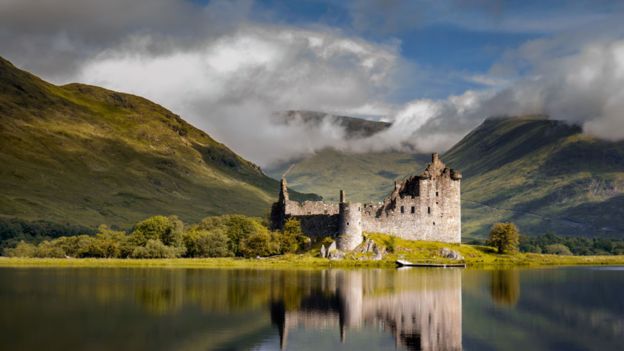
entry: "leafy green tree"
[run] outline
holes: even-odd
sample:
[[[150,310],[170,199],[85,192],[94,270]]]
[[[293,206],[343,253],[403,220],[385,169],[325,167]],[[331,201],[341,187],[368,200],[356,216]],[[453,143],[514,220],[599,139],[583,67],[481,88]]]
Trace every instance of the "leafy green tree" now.
[[[548,254],[561,255],[573,255],[569,248],[566,245],[562,244],[551,244],[544,247],[544,253]]]
[[[263,227],[264,230],[258,231],[246,237],[240,241],[240,252],[245,257],[268,256],[278,254],[280,250],[280,246],[279,239],[271,234],[268,229]]]
[[[186,232],[184,236],[184,244],[187,250],[186,255],[188,257],[227,257],[233,255],[229,248],[229,239],[222,228],[217,228],[210,230],[203,230],[195,228]]]
[[[183,223],[175,216],[166,217],[164,216],[153,216],[142,221],[136,224],[132,232],[137,245],[143,246],[150,240],[159,240],[165,245],[178,247],[182,245],[182,236],[184,228]]]
[[[99,251],[94,237],[87,235],[77,235],[79,236],[64,237],[60,237],[49,242],[53,246],[59,248],[64,252],[66,256],[79,258],[82,257],[103,257],[103,254]]]
[[[488,240],[488,244],[497,248],[499,254],[504,254],[517,252],[519,243],[519,233],[518,229],[516,225],[512,223],[497,223],[492,226],[489,236]]]
[[[112,258],[129,257],[135,247],[129,243],[129,237],[124,232],[111,230],[104,226],[100,226],[96,235],[96,245],[98,246],[98,250],[103,255],[100,257]]]
[[[223,216],[219,216],[207,217],[198,225],[198,229],[211,230],[219,228],[223,229],[229,240],[229,248],[231,252],[238,256],[244,255],[241,249],[241,242],[253,234],[261,232],[267,232],[267,227],[262,225],[261,219],[240,215],[225,215]]]
[[[35,257],[46,258],[62,258],[66,257],[66,254],[62,248],[56,245],[50,241],[43,241],[38,245],[35,253]]]
[[[145,246],[139,246],[134,249],[132,253],[131,257],[136,258],[173,258],[178,257],[184,252],[179,248],[166,245],[157,239],[149,239]]]
[[[37,248],[34,244],[28,243],[24,241],[20,241],[14,248],[4,248],[4,255],[10,257],[35,257]]]
[[[280,244],[281,248],[280,253],[294,253],[308,246],[311,242],[310,238],[304,235],[300,225],[300,221],[298,219],[290,218],[285,222],[283,231],[279,237]]]

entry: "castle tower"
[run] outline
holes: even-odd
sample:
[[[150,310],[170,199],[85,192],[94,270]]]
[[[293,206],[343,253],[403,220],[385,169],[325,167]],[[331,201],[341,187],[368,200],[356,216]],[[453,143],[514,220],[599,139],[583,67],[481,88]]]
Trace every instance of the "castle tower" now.
[[[285,178],[281,178],[280,185],[279,202],[284,202],[289,200],[288,190],[287,187],[287,183]]]
[[[361,244],[363,240],[362,232],[361,203],[349,203],[344,201],[346,197],[344,191],[340,190],[340,197],[341,201],[339,204],[339,223],[337,243],[337,248],[342,251],[351,251]]]
[[[271,216],[270,230],[279,230],[283,229],[284,224],[286,220],[286,205],[289,200],[289,197],[286,179],[282,178],[280,182],[280,190],[277,202],[272,204],[270,218]]]

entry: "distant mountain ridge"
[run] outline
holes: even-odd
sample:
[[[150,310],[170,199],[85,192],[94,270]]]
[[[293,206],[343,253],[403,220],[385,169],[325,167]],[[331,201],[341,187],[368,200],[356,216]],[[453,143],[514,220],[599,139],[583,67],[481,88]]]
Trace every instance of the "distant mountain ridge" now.
[[[391,123],[358,118],[313,111],[297,110],[292,110],[276,114],[276,117],[286,124],[293,123],[298,120],[303,123],[317,127],[328,120],[338,126],[342,127],[345,131],[347,139],[366,138],[385,130],[391,126]]]
[[[126,227],[147,216],[158,214],[175,214],[187,221],[197,221],[206,216],[225,213],[266,214],[277,195],[278,182],[264,174],[259,168],[164,108],[143,98],[82,84],[55,86],[13,66],[10,62],[0,58],[0,174],[0,216],[92,226],[104,224]]]

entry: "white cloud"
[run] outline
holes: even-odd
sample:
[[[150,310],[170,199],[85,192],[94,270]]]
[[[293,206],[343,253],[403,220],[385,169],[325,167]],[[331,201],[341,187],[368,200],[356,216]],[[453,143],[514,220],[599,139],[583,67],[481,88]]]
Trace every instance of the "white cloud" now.
[[[76,78],[80,81],[141,95],[158,102],[178,113],[195,125],[206,130],[244,156],[263,165],[275,160],[288,158],[329,146],[343,144],[341,132],[329,133],[328,129],[312,130],[303,126],[279,126],[272,122],[271,115],[276,111],[299,109],[375,113],[388,110],[387,104],[376,98],[388,90],[397,66],[397,47],[378,45],[327,30],[307,30],[285,27],[248,25],[239,30],[195,46],[157,55],[145,49],[155,39],[149,35],[134,37],[115,48],[108,49],[85,64]]]

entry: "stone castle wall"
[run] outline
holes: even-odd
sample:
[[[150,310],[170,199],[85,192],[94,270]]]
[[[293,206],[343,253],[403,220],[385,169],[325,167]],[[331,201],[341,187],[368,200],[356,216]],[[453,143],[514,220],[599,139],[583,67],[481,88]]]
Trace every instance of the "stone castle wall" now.
[[[279,228],[287,218],[294,217],[300,219],[303,232],[311,236],[331,236],[338,237],[338,247],[352,249],[362,241],[362,231],[384,233],[407,239],[459,243],[461,239],[461,204],[460,193],[461,173],[449,168],[438,158],[437,154],[432,154],[432,161],[421,175],[411,177],[400,183],[395,183],[395,188],[382,203],[348,203],[343,192],[339,204],[316,201],[308,201],[301,203],[289,200],[285,180],[283,180],[280,201],[274,205],[272,217],[275,227]]]
[[[301,203],[296,201],[288,200],[285,204],[285,217],[294,217],[300,220],[302,230],[306,235],[315,237],[330,236],[336,236],[339,229],[339,205],[334,203],[328,203],[320,201],[306,201]]]

